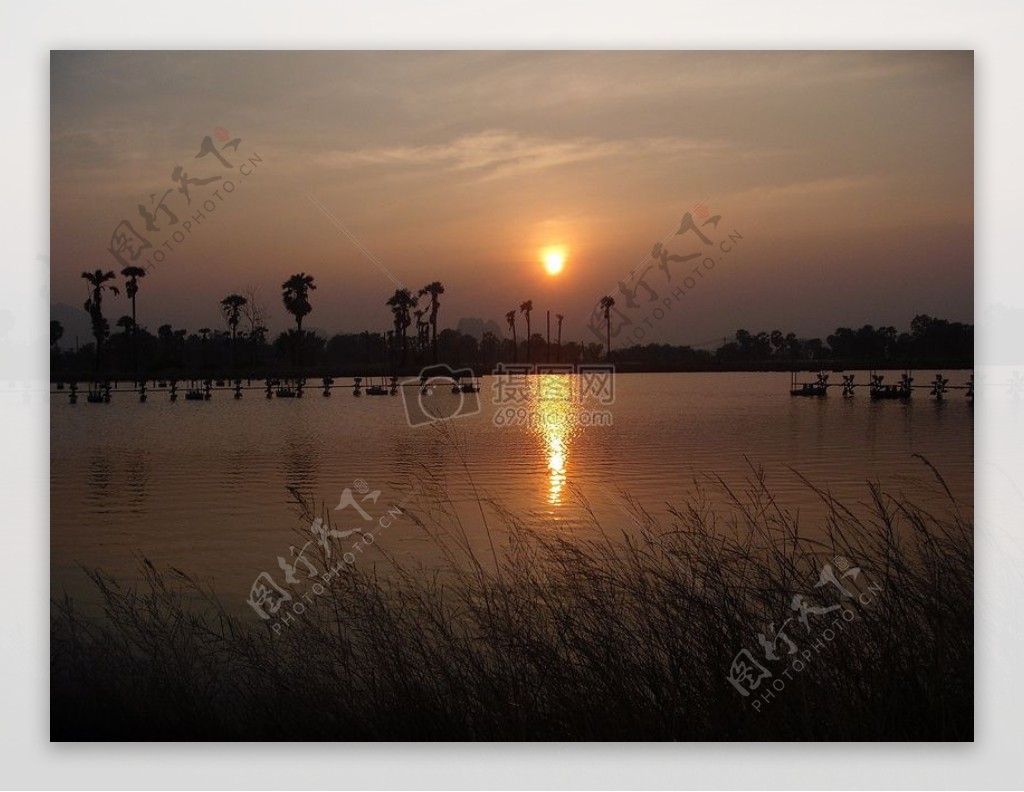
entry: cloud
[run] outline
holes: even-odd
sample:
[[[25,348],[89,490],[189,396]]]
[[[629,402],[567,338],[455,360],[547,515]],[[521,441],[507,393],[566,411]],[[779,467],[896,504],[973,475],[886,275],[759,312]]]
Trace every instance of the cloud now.
[[[608,140],[596,138],[576,138],[560,139],[525,136],[505,130],[488,130],[476,134],[460,137],[449,142],[435,145],[372,147],[350,150],[337,150],[317,156],[318,164],[326,168],[344,169],[364,167],[435,168],[455,172],[476,172],[489,179],[520,175],[583,162],[642,156],[721,156],[729,150],[729,146],[721,142],[666,137],[625,140]]]
[[[808,180],[775,185],[761,185],[732,194],[728,197],[734,200],[747,199],[755,201],[770,201],[815,195],[844,192],[869,188],[879,188],[884,180],[877,176],[845,176],[841,177]]]

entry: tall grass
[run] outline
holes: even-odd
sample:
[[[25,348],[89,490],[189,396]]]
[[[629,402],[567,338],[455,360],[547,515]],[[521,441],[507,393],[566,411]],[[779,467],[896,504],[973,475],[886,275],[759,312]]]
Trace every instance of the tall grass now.
[[[378,541],[390,569],[358,562],[344,569],[281,635],[225,608],[216,595],[183,571],[142,563],[143,583],[126,588],[101,571],[91,571],[106,616],[85,619],[68,598],[53,603],[51,652],[52,739],[391,740],[968,740],[973,738],[973,534],[971,518],[935,474],[939,495],[926,506],[875,484],[866,486],[867,502],[845,505],[807,480],[807,492],[821,501],[825,522],[808,528],[777,503],[759,470],[743,482],[705,481],[663,521],[627,497],[625,525],[603,526],[594,516],[585,538],[530,524],[480,497],[486,541],[463,526],[442,485],[424,491],[406,515],[442,554],[443,562],[427,570],[389,556],[386,537]],[[764,660],[754,635],[790,616],[794,593],[819,602],[836,600],[835,588],[814,588],[823,566],[840,555],[862,570],[854,586],[876,585],[870,604],[855,603],[855,619],[840,622],[831,641],[820,637],[839,612],[785,628],[800,651],[773,664]],[[815,643],[820,646],[768,701],[769,680],[745,699],[727,680],[733,657],[745,647],[780,679],[782,670]],[[302,500],[303,518],[331,513]]]

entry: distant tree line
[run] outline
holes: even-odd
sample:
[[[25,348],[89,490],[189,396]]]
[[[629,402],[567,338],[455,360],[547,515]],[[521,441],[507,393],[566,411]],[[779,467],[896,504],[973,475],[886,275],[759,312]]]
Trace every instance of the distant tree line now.
[[[891,325],[878,327],[868,324],[858,329],[840,327],[825,338],[799,338],[792,332],[784,334],[780,330],[752,333],[740,328],[735,336],[709,355],[718,364],[757,364],[781,367],[833,364],[910,367],[928,367],[933,364],[957,367],[973,366],[973,325],[939,319],[922,314],[914,317],[908,332],[901,332]]]
[[[121,294],[114,271],[82,272],[89,293],[83,307],[90,317],[93,341],[73,350],[62,346],[64,330],[59,321],[50,324],[51,372],[54,379],[178,377],[230,377],[408,374],[427,364],[440,363],[487,372],[499,363],[574,364],[609,360],[624,370],[709,370],[851,366],[872,367],[973,366],[973,326],[918,314],[906,333],[890,327],[839,328],[825,339],[803,338],[777,330],[753,333],[742,328],[713,351],[684,345],[654,344],[611,350],[610,297],[602,298],[601,306],[606,324],[607,343],[562,341],[563,314],[556,314],[546,334],[532,332],[533,301],[528,299],[505,314],[509,338],[485,330],[480,338],[449,328],[439,329],[440,299],[446,290],[440,281],[432,281],[414,293],[400,287],[381,304],[391,311],[392,329],[382,332],[339,333],[329,338],[303,328],[303,321],[313,311],[311,292],[316,290],[315,277],[300,271],[281,284],[281,303],[296,325],[271,338],[268,328],[269,311],[253,287],[227,295],[217,303],[224,328],[202,327],[192,332],[163,323],[153,332],[138,322],[137,301],[146,270],[129,266],[121,271],[131,313],[122,315],[112,327],[104,313],[104,296]],[[518,318],[526,325],[521,339]]]
[[[512,338],[508,339],[486,330],[480,338],[451,329],[439,329],[440,299],[446,289],[440,281],[433,281],[414,292],[400,287],[381,304],[390,309],[393,329],[382,332],[340,333],[329,338],[303,328],[303,321],[312,311],[311,294],[317,287],[313,276],[303,272],[292,275],[281,286],[282,304],[296,325],[272,338],[268,329],[269,311],[254,288],[227,295],[218,302],[224,329],[202,327],[192,332],[163,323],[154,333],[138,321],[137,299],[146,270],[130,266],[121,271],[125,294],[131,302],[131,314],[122,315],[112,328],[104,312],[104,296],[120,296],[116,272],[99,270],[81,273],[89,289],[84,308],[89,315],[94,340],[73,350],[61,346],[64,330],[59,321],[51,321],[51,368],[53,379],[93,378],[206,377],[243,377],[333,374],[381,374],[406,373],[437,362],[484,371],[504,361],[559,362],[596,361],[607,355],[600,343],[562,343],[563,314],[555,314],[554,340],[531,331],[532,300],[521,302],[518,313],[525,321],[526,333],[522,341],[518,337],[515,308],[506,317]]]

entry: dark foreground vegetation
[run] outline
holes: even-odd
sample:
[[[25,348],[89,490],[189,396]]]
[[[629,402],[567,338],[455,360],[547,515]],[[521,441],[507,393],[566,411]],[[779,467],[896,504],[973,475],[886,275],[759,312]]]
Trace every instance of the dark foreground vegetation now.
[[[957,504],[936,473],[936,496],[925,506],[875,485],[866,488],[866,504],[845,504],[807,483],[827,513],[825,524],[803,525],[778,506],[757,470],[738,490],[712,480],[661,523],[632,501],[624,526],[594,526],[587,539],[524,522],[489,503],[480,504],[489,526],[481,554],[444,501],[406,512],[448,559],[436,575],[395,563],[391,574],[372,573],[369,564],[349,566],[282,635],[254,626],[254,616],[236,618],[187,574],[143,564],[144,584],[130,588],[94,571],[107,617],[85,619],[68,600],[53,603],[51,652],[51,735],[61,740],[973,740],[973,533],[971,513]],[[743,648],[774,674],[746,699],[727,680],[735,657]],[[810,615],[806,628],[791,608],[796,593],[818,604],[846,603],[854,618]],[[783,625],[796,650],[779,641],[776,662],[767,660],[755,636]],[[839,580],[855,596],[844,599],[835,586],[815,587],[827,563],[837,577],[847,563],[861,572]],[[772,681],[782,679],[783,688],[764,701]],[[803,657],[802,671],[781,673]]]

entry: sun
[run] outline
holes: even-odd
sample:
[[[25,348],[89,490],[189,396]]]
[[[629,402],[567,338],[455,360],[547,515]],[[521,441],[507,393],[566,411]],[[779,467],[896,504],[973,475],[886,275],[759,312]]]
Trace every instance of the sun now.
[[[565,262],[565,251],[561,248],[549,248],[543,252],[543,260],[544,266],[548,274],[553,276],[559,274],[563,269]]]

